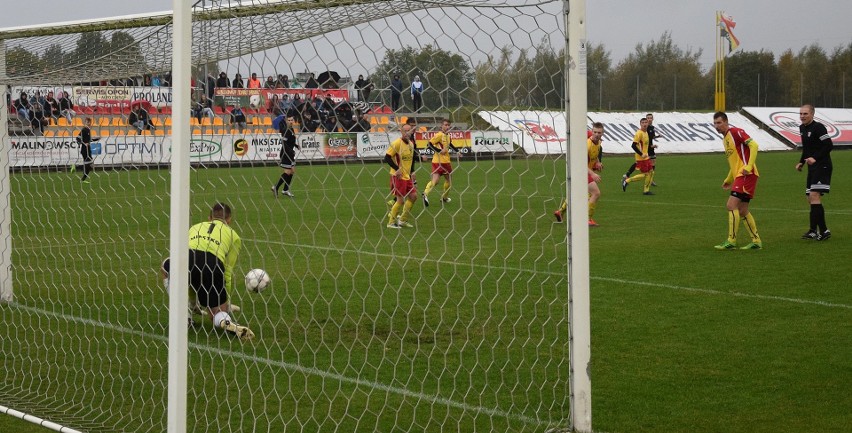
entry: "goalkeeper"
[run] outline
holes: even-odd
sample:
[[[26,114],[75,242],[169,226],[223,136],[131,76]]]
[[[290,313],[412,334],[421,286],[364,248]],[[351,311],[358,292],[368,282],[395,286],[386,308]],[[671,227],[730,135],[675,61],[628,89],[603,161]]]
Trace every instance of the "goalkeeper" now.
[[[207,308],[215,326],[235,335],[244,340],[251,340],[255,335],[248,327],[237,324],[228,313],[239,311],[238,307],[228,303],[227,287],[233,287],[233,270],[238,258],[241,246],[241,238],[230,226],[232,219],[230,206],[223,203],[217,203],[212,207],[208,221],[193,225],[189,230],[189,285],[193,290],[197,301],[190,299],[190,310],[196,302],[198,306]],[[163,262],[164,283],[168,289],[169,259]]]

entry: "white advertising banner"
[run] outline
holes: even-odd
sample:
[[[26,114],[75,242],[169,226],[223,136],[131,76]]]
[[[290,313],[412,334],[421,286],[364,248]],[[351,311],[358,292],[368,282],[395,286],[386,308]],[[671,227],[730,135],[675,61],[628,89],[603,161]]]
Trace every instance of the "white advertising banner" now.
[[[693,113],[661,112],[654,114],[654,123],[658,137],[654,142],[657,153],[690,153],[723,152],[722,136],[713,127],[713,113]],[[588,127],[594,122],[604,123],[605,131],[603,139],[603,148],[605,153],[616,153],[633,154],[631,146],[635,132],[639,129],[639,121],[646,113],[604,113],[590,112]],[[736,113],[728,113],[729,124],[743,129],[757,142],[760,150],[790,150],[789,146],[762,130],[743,115]]]
[[[106,104],[110,101],[117,102],[145,101],[156,107],[164,107],[172,105],[172,87],[154,87],[148,86],[126,87],[102,86],[74,86],[71,93],[74,103],[78,105],[91,106],[102,105]]]
[[[802,123],[799,119],[799,107],[746,107],[742,109],[781,135],[791,143],[797,146],[801,146],[801,139],[798,126]],[[814,119],[824,124],[834,145],[852,145],[852,109],[830,108],[816,108]]]
[[[385,133],[359,133],[358,148],[358,156],[364,158],[381,158],[385,155],[391,141],[389,134]],[[396,138],[398,138],[400,134],[396,133]]]
[[[503,153],[512,152],[514,149],[511,132],[493,131],[471,131],[472,152],[477,153]]]
[[[398,133],[309,133],[297,135],[297,142],[301,149],[296,149],[296,160],[305,160],[379,159],[384,156],[390,141],[399,137]],[[279,134],[258,134],[254,135],[193,135],[189,144],[191,161],[225,163],[230,162],[253,161],[261,162],[278,160],[283,141]],[[166,164],[171,160],[172,136],[109,136],[92,143],[92,154],[96,164],[121,165]],[[81,164],[80,146],[75,137],[13,137],[6,139],[11,165],[15,167],[31,167]],[[484,134],[480,131],[470,131],[473,135],[498,137],[499,132]],[[487,146],[480,151],[489,151]]]
[[[503,111],[505,112],[480,112],[480,116],[502,131],[511,132],[515,143],[521,145],[527,153],[541,154],[550,153],[562,153],[566,151],[567,126],[562,112]],[[689,153],[722,152],[722,137],[715,130],[711,113],[662,113],[655,113],[655,121],[658,137],[655,142],[658,153]],[[646,113],[608,113],[588,112],[588,128],[594,122],[602,122],[605,128],[604,145],[604,153],[632,154],[631,144],[634,134],[639,128],[639,120]],[[744,116],[737,113],[729,113],[729,124],[742,128],[757,141],[761,150],[789,150],[789,146],[762,130]],[[585,143],[586,135],[584,130],[577,139]]]
[[[566,152],[565,142],[567,138],[567,124],[564,112],[546,111],[480,111],[478,115],[502,132],[510,132],[514,143],[523,148],[526,153],[533,154],[558,154]]]

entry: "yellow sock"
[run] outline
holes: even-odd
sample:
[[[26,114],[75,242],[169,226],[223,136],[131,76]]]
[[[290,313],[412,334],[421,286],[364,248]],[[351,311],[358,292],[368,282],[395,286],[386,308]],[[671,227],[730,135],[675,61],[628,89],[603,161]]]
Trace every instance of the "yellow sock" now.
[[[753,243],[762,243],[757,229],[756,223],[751,213],[749,213],[745,216],[741,218],[745,221],[745,225],[751,236]]]
[[[638,174],[631,177],[626,180],[629,183],[640,180],[641,179],[643,179],[647,176],[643,173],[639,174]]]
[[[736,240],[740,218],[738,208],[728,212],[728,237],[727,241],[733,244],[736,244]]]
[[[431,181],[429,181],[426,186],[424,190],[424,195],[426,195],[428,196],[432,189],[434,185],[433,184]]]
[[[643,192],[648,192],[650,189],[651,184],[653,180],[654,174],[654,170],[650,170],[645,176],[645,180],[644,183]]]
[[[443,184],[443,186],[442,199],[446,199],[448,196],[448,192],[451,186],[452,185],[448,182],[446,180]]]
[[[596,207],[596,203],[594,203],[590,202],[589,205],[588,216],[590,220],[591,220],[595,212]]]
[[[409,220],[410,211],[412,207],[414,202],[408,199],[407,198],[404,202],[402,214],[400,218],[400,220],[404,222]]]
[[[391,209],[389,216],[388,224],[393,224],[396,220],[396,218],[399,213],[401,205],[398,201],[395,201]]]
[[[563,199],[559,209],[560,213],[564,213],[563,214],[567,211],[567,200],[565,200]]]

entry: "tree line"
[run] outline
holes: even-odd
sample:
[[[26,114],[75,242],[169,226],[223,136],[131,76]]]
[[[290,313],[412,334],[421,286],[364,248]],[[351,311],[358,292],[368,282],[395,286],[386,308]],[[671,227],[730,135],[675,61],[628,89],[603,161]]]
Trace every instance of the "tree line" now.
[[[543,42],[533,49],[519,50],[504,46],[497,54],[471,66],[461,56],[429,46],[419,50],[409,47],[399,50],[389,50],[374,74],[376,78],[400,73],[401,77],[419,75],[431,92],[424,93],[424,105],[431,109],[453,107],[457,104],[490,107],[526,107],[557,110],[564,105],[564,49],[556,50],[548,43]],[[703,51],[679,48],[666,31],[658,40],[637,44],[633,52],[616,64],[604,44],[587,45],[587,73],[588,109],[599,111],[646,111],[713,110],[716,64],[704,71],[699,61]],[[770,51],[736,51],[725,59],[726,105],[730,111],[746,106],[797,106],[807,102],[822,107],[849,107],[852,103],[852,76],[852,41],[846,45],[828,51],[817,45],[811,45],[796,53],[789,49],[777,57]]]
[[[559,109],[564,105],[565,48],[557,50],[547,41],[531,49],[501,48],[499,52],[473,64],[468,57],[430,45],[387,50],[384,57],[371,74],[373,83],[380,89],[388,89],[392,75],[398,74],[406,85],[413,76],[419,75],[428,89],[423,96],[425,109],[434,111],[463,106],[516,108]],[[616,63],[604,45],[589,43],[587,47],[587,71],[588,109],[604,111],[645,111],[712,110],[714,103],[715,64],[705,71],[699,62],[703,50],[683,49],[676,45],[669,32],[664,32],[659,39],[637,44],[633,52]],[[795,106],[810,102],[820,107],[846,107],[852,105],[852,76],[852,40],[846,45],[835,48],[829,52],[816,44],[806,47],[796,53],[789,49],[777,57],[770,51],[736,51],[725,59],[727,107],[731,111],[744,106]],[[65,52],[58,44],[51,45],[41,54],[29,52],[19,47],[10,49],[6,54],[10,75],[39,75],[54,70],[97,67],[97,63],[114,62],[137,67],[141,75],[147,68],[138,43],[128,34],[118,31],[108,39],[100,32],[83,33],[73,50]]]

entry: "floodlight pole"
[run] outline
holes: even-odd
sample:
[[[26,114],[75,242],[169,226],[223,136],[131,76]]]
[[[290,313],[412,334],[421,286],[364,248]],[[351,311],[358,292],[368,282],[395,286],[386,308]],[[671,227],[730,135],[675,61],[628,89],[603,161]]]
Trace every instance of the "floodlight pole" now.
[[[190,111],[182,108],[189,106],[191,79],[191,50],[192,2],[188,0],[173,0],[172,47],[172,65],[173,107],[181,107],[172,111],[170,215],[170,269],[169,324],[168,331],[169,341],[167,431],[171,433],[185,433],[187,426],[187,381],[188,337],[187,322],[188,300],[187,296],[189,260],[188,256],[190,143]]]
[[[11,264],[11,212],[10,151],[11,139],[8,128],[8,116],[6,80],[7,79],[5,53],[6,53],[5,41],[0,38],[0,85],[3,89],[0,93],[0,303],[13,301],[12,271]]]
[[[566,22],[566,45],[567,52],[565,70],[566,105],[568,130],[566,143],[568,182],[567,194],[569,206],[568,233],[569,338],[570,430],[576,432],[592,432],[590,362],[590,307],[589,248],[586,126],[587,122],[587,54],[586,23],[586,0],[563,0]]]

